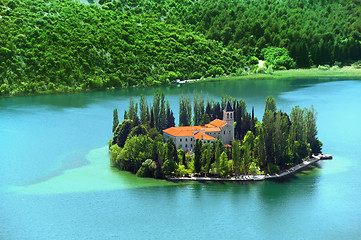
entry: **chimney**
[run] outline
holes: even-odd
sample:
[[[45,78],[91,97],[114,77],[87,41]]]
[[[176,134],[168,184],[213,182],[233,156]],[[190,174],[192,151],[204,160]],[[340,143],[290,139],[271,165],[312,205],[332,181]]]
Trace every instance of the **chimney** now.
[[[201,135],[201,139],[203,140],[203,135]]]

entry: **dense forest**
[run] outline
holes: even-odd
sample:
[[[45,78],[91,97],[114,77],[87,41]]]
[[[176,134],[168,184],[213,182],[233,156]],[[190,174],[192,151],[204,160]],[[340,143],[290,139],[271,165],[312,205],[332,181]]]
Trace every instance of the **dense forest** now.
[[[149,86],[165,84],[176,79],[198,78],[228,74],[241,74],[248,71],[257,71],[258,58],[266,60],[266,65],[274,69],[286,69],[324,64],[335,65],[349,64],[361,59],[361,0],[340,1],[336,0],[308,0],[280,1],[249,0],[245,1],[233,0],[176,0],[97,0],[88,4],[70,0],[2,0],[0,4],[0,95],[13,95],[25,93],[80,91],[88,89],[115,88],[130,86]]]
[[[235,122],[235,139],[230,147],[225,146],[219,138],[213,145],[197,139],[194,146],[193,152],[186,153],[181,149],[177,149],[171,137],[165,144],[163,140],[162,130],[176,125],[172,109],[163,94],[155,93],[152,104],[148,104],[144,96],[141,96],[139,104],[130,99],[129,110],[124,112],[124,120],[120,125],[117,109],[113,112],[113,137],[109,142],[109,147],[111,151],[111,161],[112,165],[122,170],[130,171],[142,177],[151,177],[162,178],[166,176],[188,176],[194,174],[204,176],[229,177],[250,174],[278,173],[299,163],[313,154],[321,153],[322,144],[317,137],[316,114],[313,108],[305,109],[295,106],[289,114],[277,110],[275,99],[267,96],[262,122],[258,121],[254,114],[254,109],[248,113],[246,103],[243,99],[238,100],[228,96],[222,97],[221,102],[205,101],[202,97],[195,95],[192,104],[188,97],[179,97],[179,125],[204,125],[216,118],[222,118],[222,110],[228,101],[233,105]]]
[[[197,78],[219,74],[234,72],[239,68],[243,60],[239,53],[230,51],[223,48],[221,43],[204,38],[186,30],[180,26],[169,24],[159,20],[152,14],[133,14],[127,11],[113,10],[105,6],[87,5],[69,0],[51,1],[36,0],[15,1],[11,0],[0,3],[0,82],[2,95],[24,93],[31,93],[50,90],[62,91],[131,86],[135,85],[146,86],[164,84],[177,78]]]

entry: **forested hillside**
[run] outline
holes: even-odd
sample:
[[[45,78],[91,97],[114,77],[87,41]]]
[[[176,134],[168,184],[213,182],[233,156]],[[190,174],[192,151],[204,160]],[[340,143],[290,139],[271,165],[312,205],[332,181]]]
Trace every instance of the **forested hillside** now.
[[[205,0],[193,1],[189,0],[175,1],[151,1],[147,0],[141,1],[127,1],[121,0],[116,2],[114,6],[130,10],[134,12],[158,12],[160,19],[165,18],[167,22],[174,24],[182,24],[195,31],[203,34],[209,39],[213,39],[221,42],[230,49],[239,49],[241,53],[247,56],[253,55],[260,58],[264,57],[260,50],[271,46],[289,49],[290,54],[295,60],[298,67],[308,67],[312,65],[327,64],[332,64],[336,61],[346,64],[351,63],[361,58],[361,0],[289,0],[285,1],[257,0]]]
[[[258,58],[263,59],[276,69],[300,67],[308,67],[321,64],[348,64],[361,59],[361,0],[340,1],[336,0],[295,0],[291,1],[237,0],[113,0],[103,0],[89,1],[90,5],[70,0],[2,0],[0,4],[0,95],[14,95],[24,93],[35,93],[45,91],[81,91],[87,89],[133,86],[147,86],[165,84],[175,79],[196,78],[241,72],[252,68],[258,62]]]
[[[194,34],[179,26],[168,24],[149,13],[134,14],[116,9],[112,10],[110,6],[104,5],[100,8],[95,5],[87,5],[69,0],[52,0],[48,1],[38,0],[11,1],[4,1],[0,9],[0,75],[1,95],[25,93],[34,93],[48,90],[61,92],[65,91],[128,86],[136,85],[145,86],[163,84],[177,78],[198,78],[212,75],[235,72],[240,66],[243,58],[236,52],[232,52],[223,48],[220,43]]]

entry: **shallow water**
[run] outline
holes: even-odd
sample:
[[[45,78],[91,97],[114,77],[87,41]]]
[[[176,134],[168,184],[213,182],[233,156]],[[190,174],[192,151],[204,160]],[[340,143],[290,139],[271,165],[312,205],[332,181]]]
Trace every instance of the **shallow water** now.
[[[358,123],[361,116],[361,80],[319,80],[264,80],[215,82],[155,88],[83,93],[79,94],[0,98],[0,239],[170,239],[194,238],[203,239],[256,238],[281,239],[338,239],[342,238],[357,239],[361,234],[361,200],[360,182],[361,128]],[[191,96],[197,92],[208,98],[217,100],[224,94],[246,99],[249,109],[254,105],[256,114],[261,119],[266,96],[275,95],[279,109],[289,112],[294,104],[305,108],[313,104],[318,113],[319,138],[324,142],[324,151],[334,156],[333,161],[326,161],[285,181],[279,182],[262,182],[243,184],[230,183],[220,184],[177,184],[159,180],[138,178],[133,175],[109,167],[109,158],[106,144],[111,137],[112,113],[115,106],[121,114],[128,105],[131,95],[138,99],[140,94],[145,94],[149,100],[155,91],[164,91],[174,110],[178,112],[178,97],[182,94]]]

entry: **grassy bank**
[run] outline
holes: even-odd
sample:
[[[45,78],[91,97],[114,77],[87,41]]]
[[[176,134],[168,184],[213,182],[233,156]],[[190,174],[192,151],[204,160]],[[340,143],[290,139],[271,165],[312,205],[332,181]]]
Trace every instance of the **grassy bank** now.
[[[271,73],[252,73],[246,74],[239,76],[232,76],[212,77],[206,78],[199,80],[194,81],[190,81],[187,83],[205,82],[215,81],[230,80],[251,80],[274,79],[291,79],[314,78],[314,79],[321,78],[342,78],[361,79],[361,69],[356,69],[348,66],[335,70],[320,70],[316,68],[308,69],[297,69],[283,70],[275,71]],[[77,93],[91,91],[95,91],[104,90],[106,89],[76,89],[64,88],[61,90],[54,90],[40,91],[36,93],[22,93],[13,96],[39,95],[56,94],[73,93]],[[105,90],[120,89],[112,87]],[[0,96],[1,97],[12,97],[8,95],[6,96]]]
[[[282,79],[293,78],[291,79],[300,78],[343,78],[345,77],[355,79],[361,79],[361,69],[357,69],[350,67],[344,67],[339,69],[333,70],[320,70],[316,68],[308,69],[295,69],[275,71],[271,73],[251,73],[246,75],[236,76],[225,76],[213,78],[206,78],[199,81],[208,81],[231,80],[245,80],[268,79]]]

